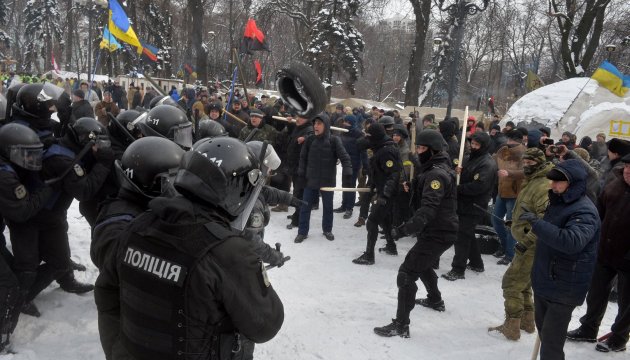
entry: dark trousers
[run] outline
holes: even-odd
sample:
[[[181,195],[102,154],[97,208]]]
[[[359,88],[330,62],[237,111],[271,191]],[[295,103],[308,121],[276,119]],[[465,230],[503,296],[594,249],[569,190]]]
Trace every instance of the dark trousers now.
[[[616,270],[597,261],[586,300],[587,306],[587,312],[580,320],[583,329],[596,337],[608,304],[609,295],[613,286],[615,276],[618,276],[618,312],[611,329],[616,340],[624,343],[628,342],[628,335],[630,331],[630,273]]]
[[[22,223],[9,223],[10,233],[14,255],[14,269],[27,302],[33,299],[54,280],[62,278],[64,274],[70,272],[70,252],[67,234],[68,228],[67,220],[63,219],[56,222],[52,221],[46,224]],[[40,265],[43,260],[44,264]]]
[[[367,235],[367,240],[366,253],[373,255],[379,232],[379,225],[381,225],[385,234],[386,239],[388,246],[395,248],[395,244],[391,236],[392,224],[392,212],[393,204],[389,200],[385,205],[373,205],[372,207],[366,223]]]
[[[461,273],[465,272],[468,259],[470,262],[470,266],[483,268],[484,264],[480,252],[478,242],[475,236],[475,226],[481,222],[483,216],[472,214],[461,214],[459,217],[459,226],[457,234],[457,239],[454,244],[454,248],[455,252],[452,263],[452,270]]]
[[[293,189],[293,196],[301,200],[303,199],[303,196],[305,184],[305,179],[296,175],[292,177]],[[291,217],[291,223],[294,227],[299,225],[299,217],[300,209],[298,206],[295,210]]]
[[[534,295],[535,311],[535,321],[539,336],[541,340],[540,357],[541,360],[561,360],[565,359],[563,348],[565,343],[568,326],[575,306],[550,301]]]
[[[420,278],[427,292],[427,298],[431,301],[441,301],[441,294],[438,288],[438,278],[432,266],[451,245],[455,241],[456,233],[436,234],[427,234],[423,233],[418,235],[418,239],[416,243],[408,252],[403,263],[400,267],[397,279],[398,293],[398,301],[396,319],[401,322],[407,324],[409,323],[409,315],[415,305],[415,299],[418,288],[415,282]]]
[[[410,193],[400,190],[393,198],[394,205],[392,211],[392,226],[396,227],[406,222],[411,217],[412,213],[410,205]]]
[[[310,217],[313,204],[315,204],[319,196],[320,192],[318,188],[313,188],[305,187],[302,200],[306,202],[306,205],[301,206],[299,218],[299,225],[298,234],[304,235],[308,235],[310,226]],[[323,191],[321,194],[323,208],[322,221],[322,228],[323,232],[331,232],[333,225],[333,192],[327,191]]]
[[[348,210],[352,211],[356,200],[356,192],[344,191],[342,195],[342,203],[341,207],[345,210],[348,211]],[[356,167],[356,170],[354,166],[353,167],[352,175],[349,182],[343,182],[342,187],[355,188],[356,186],[360,168]]]

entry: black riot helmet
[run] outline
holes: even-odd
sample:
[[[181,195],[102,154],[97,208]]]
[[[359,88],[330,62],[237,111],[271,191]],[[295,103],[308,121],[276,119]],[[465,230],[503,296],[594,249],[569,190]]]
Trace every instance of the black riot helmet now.
[[[225,136],[198,141],[191,151],[184,154],[174,182],[175,189],[189,199],[197,200],[222,210],[233,219],[243,218],[245,221],[235,228],[242,231],[264,183],[264,177],[260,169],[258,156],[252,153],[244,142]]]
[[[153,198],[162,195],[169,185],[169,175],[174,175],[181,161],[184,151],[183,149],[173,142],[167,139],[159,137],[146,137],[137,140],[130,144],[123,154],[121,160],[116,160],[115,165],[116,173],[122,188],[149,198]]]
[[[70,137],[74,143],[82,147],[86,145],[91,141],[95,143],[102,141],[109,141],[105,127],[95,119],[90,117],[83,117],[68,126],[68,130]]]
[[[39,83],[37,84],[28,84],[21,87],[17,94],[16,102],[13,106],[13,110],[18,112],[23,116],[34,119],[49,119],[51,114],[56,110],[54,107],[57,101],[64,92],[62,88],[56,86],[50,83]]]
[[[199,121],[199,127],[197,133],[197,138],[201,139],[204,138],[209,138],[221,136],[227,136],[228,134],[223,125],[218,122],[214,120],[208,119]]]
[[[383,116],[378,120],[378,124],[381,124],[384,128],[387,135],[391,137],[393,133],[395,122],[394,118],[390,116]]]
[[[130,134],[134,139],[140,138],[141,133],[134,123],[134,121],[142,114],[138,111],[134,110],[127,110],[122,112],[116,117],[116,121],[110,121],[108,125],[108,131],[111,136],[119,140],[128,145],[133,141],[129,137]]]
[[[181,108],[173,98],[167,95],[162,95],[164,96],[156,96],[150,101],[149,105],[149,109],[152,109],[160,105],[168,105],[176,107],[180,109],[181,111]]]
[[[417,134],[415,144],[417,146],[421,145],[426,146],[434,152],[442,151],[444,141],[442,136],[440,132],[436,130],[429,129],[425,129]]]
[[[157,136],[166,138],[173,141],[185,149],[192,148],[192,123],[187,119],[186,115],[183,111],[176,107],[168,105],[159,105],[150,110],[146,116],[141,116],[134,122],[141,132],[143,136]]]
[[[10,123],[0,127],[0,156],[3,160],[8,161],[20,167],[28,170],[37,171],[41,170],[42,162],[43,145],[35,131],[26,126],[15,123]]]
[[[7,103],[4,116],[6,122],[10,122],[12,116],[13,106],[17,100],[17,95],[19,91],[25,84],[23,83],[17,83],[7,89],[6,97]]]

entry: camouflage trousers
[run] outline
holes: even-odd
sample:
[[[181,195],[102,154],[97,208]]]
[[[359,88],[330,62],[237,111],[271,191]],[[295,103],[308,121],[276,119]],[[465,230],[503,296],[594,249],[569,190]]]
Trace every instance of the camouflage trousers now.
[[[505,312],[509,318],[521,318],[523,311],[534,311],[534,306],[531,283],[531,274],[534,258],[534,249],[529,249],[523,254],[516,252],[512,261],[505,273],[502,280],[502,284]]]

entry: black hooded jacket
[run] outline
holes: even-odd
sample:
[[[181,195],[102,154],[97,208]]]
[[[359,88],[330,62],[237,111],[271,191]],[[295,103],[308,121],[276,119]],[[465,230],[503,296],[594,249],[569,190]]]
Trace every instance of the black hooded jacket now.
[[[316,119],[320,119],[326,125],[323,134],[310,136],[305,142],[300,154],[300,162],[298,172],[298,176],[305,176],[307,181],[306,186],[310,188],[333,187],[336,185],[336,181],[337,159],[341,162],[343,169],[342,175],[352,175],[352,169],[351,160],[344,147],[339,137],[330,135],[330,123],[327,116],[321,115]]]
[[[389,199],[393,197],[398,191],[400,176],[403,169],[399,151],[392,139],[385,135],[383,128],[383,133],[377,137],[373,134],[369,137],[369,143],[374,155],[369,159],[369,169],[370,173],[369,180],[369,185],[378,195]],[[368,131],[373,130],[383,126],[377,125],[372,125]]]
[[[289,174],[295,176],[297,175],[299,165],[300,161],[300,153],[304,143],[306,142],[306,140],[300,144],[298,142],[298,138],[302,137],[306,138],[313,135],[313,129],[312,124],[310,121],[303,124],[295,127],[292,132],[288,140],[287,151],[287,166]]]
[[[490,136],[482,132],[473,134],[472,139],[480,144],[481,148],[476,151],[471,151],[469,158],[464,161],[463,167],[460,177],[460,183],[457,188],[458,192],[457,197],[458,201],[457,214],[469,214],[480,215],[484,212],[474,205],[486,209],[494,188],[497,182],[497,165],[495,160],[489,155],[488,151],[491,141]]]

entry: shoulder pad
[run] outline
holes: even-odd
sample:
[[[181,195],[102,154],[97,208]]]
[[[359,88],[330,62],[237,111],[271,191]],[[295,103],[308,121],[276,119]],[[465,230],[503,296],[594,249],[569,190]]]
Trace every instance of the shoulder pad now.
[[[223,226],[217,223],[213,222],[209,222],[209,223],[204,224],[204,227],[215,237],[220,240],[222,240],[226,238],[238,235],[230,229]]]

